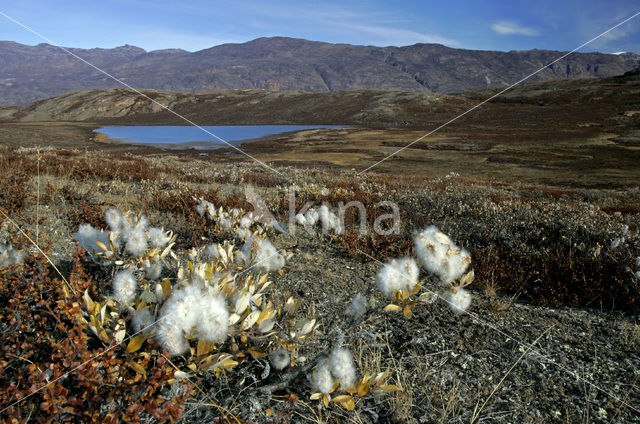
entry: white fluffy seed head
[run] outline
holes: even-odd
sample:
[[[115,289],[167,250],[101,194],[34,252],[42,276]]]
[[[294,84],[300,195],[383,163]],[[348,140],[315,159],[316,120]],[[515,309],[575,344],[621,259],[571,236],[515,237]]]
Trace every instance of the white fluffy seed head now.
[[[180,328],[172,322],[168,322],[160,321],[157,328],[156,337],[159,344],[173,356],[183,354],[188,350],[189,346],[186,340],[182,329]]]
[[[250,216],[246,215],[240,219],[239,224],[241,228],[246,229],[250,227],[253,223],[253,219]]]
[[[218,243],[213,243],[208,245],[207,245],[203,253],[206,259],[218,259],[220,258],[220,254],[218,250]]]
[[[381,268],[377,275],[377,284],[380,290],[387,296],[392,297],[395,290],[401,290],[403,289],[412,290],[417,283],[419,272],[416,262],[411,258],[398,258],[390,261]]]
[[[133,328],[136,333],[141,332],[148,333],[153,329],[152,325],[154,321],[153,315],[149,309],[146,308],[139,311],[137,311],[132,319],[131,324]]]
[[[196,207],[196,212],[201,216],[203,216],[206,210],[206,205],[204,204],[204,200],[201,199],[197,206]]]
[[[234,225],[234,220],[230,217],[222,217],[217,220],[217,221],[221,228],[226,230],[231,229]]]
[[[368,305],[365,296],[359,293],[352,299],[351,303],[347,307],[345,312],[347,316],[351,316],[357,318],[363,315],[367,311]]]
[[[331,373],[339,383],[342,388],[346,389],[350,387],[354,384],[356,378],[356,374],[352,356],[349,350],[344,348],[336,348],[331,353],[329,360],[329,364]]]
[[[204,216],[206,212],[207,214],[208,212],[209,218],[213,218],[215,216],[216,212],[215,207],[212,203],[207,201],[204,199],[200,199],[200,200],[197,206],[196,205],[196,210],[199,215]]]
[[[459,314],[465,312],[470,305],[472,300],[472,297],[469,291],[459,287],[455,287],[450,290],[447,297],[447,302],[454,312]]]
[[[198,303],[199,313],[199,318],[196,324],[195,331],[195,336],[200,339],[208,342],[217,343],[223,342],[227,337],[229,314],[222,296],[211,295],[207,294],[202,297]]]
[[[112,283],[114,298],[119,302],[123,304],[131,304],[135,298],[138,284],[136,278],[130,270],[124,270],[115,274]]]
[[[311,376],[311,383],[314,389],[323,394],[328,395],[332,391],[334,383],[329,366],[328,361],[324,361],[324,362],[317,366],[313,372]]]
[[[465,271],[471,262],[471,258],[468,252],[458,247],[448,236],[441,232],[435,226],[431,226],[426,229],[414,237],[414,244],[416,253],[425,270],[439,277],[442,282],[447,284],[454,280],[458,279]]]
[[[330,217],[331,213],[328,207],[328,206],[323,204],[319,209],[318,212],[318,217],[323,227],[327,229],[330,228]]]
[[[110,228],[112,232],[121,232],[123,229],[125,223],[122,215],[120,211],[114,208],[110,208],[112,209],[107,210],[105,214],[105,219]]]
[[[147,232],[147,236],[148,242],[151,248],[163,248],[166,246],[170,239],[169,233],[160,228],[152,227]]]
[[[244,228],[240,227],[236,229],[235,236],[240,240],[246,240],[251,237],[252,233],[251,232],[248,228]]]
[[[309,209],[305,215],[305,218],[307,222],[311,227],[315,226],[319,219],[319,212],[312,208],[310,209]]]
[[[272,366],[273,367],[278,370],[282,370],[290,364],[290,358],[289,353],[285,348],[280,347],[280,348],[274,351],[269,354],[269,359]]]
[[[143,262],[142,266],[145,272],[145,277],[149,280],[156,280],[160,278],[162,272],[163,266],[162,262],[158,260],[148,260],[148,259]]]
[[[328,208],[328,206],[323,204],[319,209],[318,214],[318,218],[322,225],[322,228],[324,232],[331,230],[339,234],[343,231],[342,223],[339,217]]]
[[[222,296],[211,293],[199,284],[191,283],[180,289],[174,290],[160,312],[160,320],[162,324],[158,329],[157,337],[160,344],[174,355],[183,353],[188,345],[186,337],[192,335],[203,340],[216,343],[223,342],[227,336],[229,314]]]
[[[126,243],[125,250],[132,255],[137,257],[142,256],[145,252],[147,248],[147,240],[145,232],[142,227],[136,227],[128,232],[126,235]]]
[[[249,237],[236,257],[240,261],[248,262],[253,257],[255,267],[262,269],[268,272],[275,271],[285,266],[285,259],[283,255],[278,252],[271,242],[267,239],[262,239],[253,237]]]
[[[102,230],[95,229],[91,225],[87,224],[80,225],[77,233],[76,234],[76,240],[78,240],[80,246],[88,252],[93,253],[100,250],[96,242],[99,241],[107,246],[109,245],[108,233]]]
[[[299,213],[295,216],[295,220],[298,225],[300,225],[304,226],[308,224],[308,222],[305,216],[304,215]]]

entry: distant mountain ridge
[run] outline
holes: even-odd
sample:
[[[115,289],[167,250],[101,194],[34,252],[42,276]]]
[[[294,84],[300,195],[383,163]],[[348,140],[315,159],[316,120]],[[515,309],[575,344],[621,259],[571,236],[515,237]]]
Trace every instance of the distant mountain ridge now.
[[[503,86],[513,83],[560,57],[562,52],[543,50],[514,51],[508,52],[455,49],[437,44],[419,44],[403,47],[382,47],[335,44],[282,37],[270,37],[239,44],[226,44],[191,53],[180,49],[167,49],[148,52],[138,47],[127,45],[111,49],[68,49],[73,53],[136,88],[183,91],[234,89],[256,89],[321,92],[361,89],[387,89],[449,93]],[[57,47],[46,44],[30,46],[4,40],[0,45],[0,104],[7,105],[21,104],[58,95],[72,90],[122,87],[119,83],[85,64]],[[640,55],[633,53],[610,54],[592,53],[575,53],[540,72],[528,81],[534,81],[615,76],[640,67]]]

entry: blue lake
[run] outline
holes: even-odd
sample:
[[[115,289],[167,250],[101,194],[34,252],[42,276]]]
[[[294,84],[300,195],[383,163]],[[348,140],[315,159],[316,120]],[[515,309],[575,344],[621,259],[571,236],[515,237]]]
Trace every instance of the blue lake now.
[[[211,149],[230,147],[225,142],[236,146],[246,141],[259,139],[278,134],[305,130],[329,128],[346,128],[346,126],[333,126],[273,125],[239,125],[237,126],[204,126],[200,127],[190,126],[119,126],[105,127],[95,130],[98,133],[104,134],[111,140],[124,143],[143,144],[170,149],[182,148]]]

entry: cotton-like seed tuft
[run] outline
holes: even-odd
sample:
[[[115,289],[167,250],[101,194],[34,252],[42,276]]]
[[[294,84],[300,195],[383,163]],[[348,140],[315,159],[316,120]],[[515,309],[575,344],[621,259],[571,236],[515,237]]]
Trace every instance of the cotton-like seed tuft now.
[[[138,285],[136,278],[130,270],[124,270],[115,274],[112,283],[114,298],[119,302],[123,304],[131,304],[135,298]]]
[[[240,252],[238,252],[238,259],[247,263],[254,257],[253,265],[257,268],[263,269],[268,272],[275,271],[285,266],[285,259],[283,255],[282,256],[268,239],[263,239],[250,237],[243,246]]]
[[[151,260],[147,259],[143,262],[142,267],[145,272],[145,277],[149,280],[156,280],[160,278],[162,272],[163,266],[162,262],[156,259]]]
[[[102,230],[95,229],[95,228],[88,224],[81,224],[75,237],[78,241],[80,246],[90,254],[101,250],[96,243],[98,241],[102,243],[106,246],[110,246],[109,245],[108,233]]]
[[[105,214],[105,219],[110,228],[112,232],[120,232],[124,230],[125,222],[123,216],[120,211],[114,208],[110,208],[112,209],[107,210]]]
[[[246,229],[250,227],[253,223],[254,221],[252,215],[253,214],[247,214],[240,219],[239,224],[241,228]]]
[[[160,321],[157,328],[156,336],[158,343],[173,356],[183,354],[188,350],[189,346],[181,328],[174,324]]]
[[[235,236],[240,240],[246,240],[250,238],[252,234],[250,230],[247,228],[243,228],[241,227],[236,229]]]
[[[195,329],[195,335],[197,338],[208,342],[217,343],[223,342],[227,336],[229,314],[222,296],[216,296],[207,294],[202,297],[198,303],[199,313],[199,317]]]
[[[312,208],[310,209],[309,209],[305,215],[306,222],[311,226],[315,226],[319,219],[319,212]]]
[[[217,221],[221,228],[227,230],[232,228],[234,224],[234,220],[230,217],[221,217]]]
[[[184,353],[188,347],[186,336],[193,334],[200,339],[216,343],[223,342],[227,336],[229,314],[222,296],[212,293],[199,284],[190,284],[180,289],[174,290],[160,312],[160,322],[157,332],[157,338],[160,344],[173,355]]]
[[[271,364],[274,368],[278,370],[282,370],[290,364],[290,358],[289,353],[285,348],[280,347],[280,348],[274,351],[269,354],[269,359]]]
[[[459,287],[454,288],[455,292],[449,291],[447,298],[447,301],[454,312],[459,314],[465,312],[470,305],[472,300],[471,294],[466,290]]]
[[[148,222],[147,218],[143,215],[136,221],[134,220],[130,220],[130,225],[132,229],[139,229],[146,233],[148,226]]]
[[[153,315],[149,309],[146,308],[139,311],[137,311],[132,319],[131,324],[133,328],[135,333],[144,332],[145,334],[149,333],[152,329],[152,325],[154,324],[154,320]]]
[[[295,220],[298,225],[305,226],[309,223],[304,215],[299,213],[295,216]]]
[[[355,318],[362,316],[367,311],[368,305],[365,296],[359,293],[352,299],[351,303],[347,307],[345,312],[347,316],[352,316]]]
[[[218,243],[214,243],[206,246],[203,253],[206,259],[218,259],[220,258],[220,254],[218,250]]]
[[[143,228],[135,228],[126,233],[126,243],[125,250],[132,255],[137,257],[142,256],[145,252],[147,248],[147,240],[145,232]]]
[[[340,384],[343,389],[346,389],[350,387],[354,384],[356,377],[355,368],[352,356],[349,350],[344,348],[335,348],[332,352],[329,358],[329,364],[331,373]]]
[[[328,207],[328,206],[323,204],[319,209],[318,214],[319,219],[324,229],[325,228],[329,228],[330,214],[331,213]]]
[[[160,228],[151,227],[147,232],[147,237],[150,248],[164,248],[167,244],[171,238],[167,232]]]
[[[216,210],[214,204],[203,199],[200,199],[200,201],[196,207],[197,212],[200,216],[204,216],[206,212],[211,220],[216,214]]]
[[[313,372],[311,376],[311,383],[314,389],[323,394],[328,395],[332,391],[334,383],[329,366],[328,362],[324,360],[324,362],[317,366]]]
[[[377,275],[377,284],[380,290],[387,296],[393,296],[395,290],[400,290],[404,289],[411,290],[416,286],[419,274],[419,270],[415,261],[411,258],[400,258],[393,259],[381,268]]]
[[[342,232],[342,225],[339,218],[332,212],[329,209],[327,205],[322,205],[319,209],[318,216],[321,223],[323,231],[327,232],[331,230],[339,234]]]
[[[11,265],[19,264],[23,262],[25,255],[25,253],[17,250],[13,248],[11,244],[4,245],[0,243],[0,269],[4,269]]]
[[[459,278],[465,271],[471,262],[471,258],[468,252],[458,247],[448,236],[440,232],[435,226],[431,226],[426,229],[414,237],[414,244],[417,256],[425,269],[432,274],[436,275],[443,283],[447,284]]]

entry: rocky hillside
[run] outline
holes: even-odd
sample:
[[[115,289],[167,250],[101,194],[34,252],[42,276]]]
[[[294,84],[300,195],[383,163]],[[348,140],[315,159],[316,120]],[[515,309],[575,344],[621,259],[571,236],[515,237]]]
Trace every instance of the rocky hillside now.
[[[165,110],[158,103],[165,105],[181,115],[201,124],[214,125],[247,124],[332,124],[388,126],[406,126],[419,114],[431,117],[446,110],[468,107],[469,101],[458,96],[420,92],[408,92],[377,90],[361,90],[342,92],[308,93],[255,90],[225,90],[217,92],[198,92],[192,93],[168,91],[144,90],[142,95],[127,89],[108,89],[104,90],[79,90],[23,106],[0,108],[0,121],[19,121],[23,122],[54,121],[130,122],[186,124],[181,118]]]
[[[161,104],[197,123],[205,125],[273,124],[339,124],[389,128],[419,127],[423,128],[436,126],[497,93],[498,89],[475,91],[452,95],[418,91],[358,90],[334,92],[292,92],[257,90],[232,90],[188,92],[161,90],[144,90],[142,95],[130,89],[111,89],[101,90],[80,90],[21,106],[0,107],[0,122],[81,121],[127,124],[136,123],[185,125],[181,118],[163,109]],[[514,120],[513,124],[517,126],[532,112],[540,120],[543,115],[566,123],[581,119],[609,126],[617,123],[626,115],[634,119],[640,109],[640,69],[617,77],[537,82],[518,86],[502,94],[465,119],[478,119],[481,124],[493,119],[495,114]],[[511,108],[508,115],[503,115],[505,107]],[[515,105],[528,106],[513,109]]]
[[[295,90],[321,92],[361,89],[387,89],[449,93],[503,86],[514,82],[561,56],[563,52],[540,50],[502,52],[455,49],[435,44],[420,44],[404,47],[382,47],[333,44],[281,37],[262,38],[241,44],[226,44],[192,53],[177,49],[147,52],[137,47],[125,46],[112,49],[70,49],[73,53],[137,88],[185,91],[233,89],[263,89],[281,91]],[[61,94],[72,90],[121,87],[118,83],[60,49],[46,44],[31,46],[10,42],[0,42],[0,105],[20,104]],[[615,55],[595,53],[576,53],[537,74],[531,81],[614,76],[640,66],[640,55],[633,53]]]

